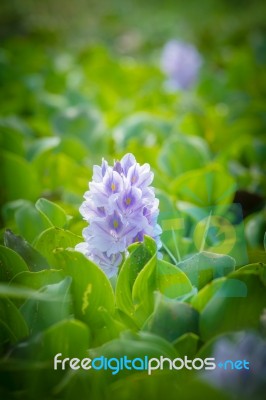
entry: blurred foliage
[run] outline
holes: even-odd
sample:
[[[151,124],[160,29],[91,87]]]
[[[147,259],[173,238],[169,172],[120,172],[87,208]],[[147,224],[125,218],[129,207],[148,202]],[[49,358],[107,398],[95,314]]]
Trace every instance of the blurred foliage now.
[[[213,388],[199,378],[197,373],[164,371],[148,377],[146,372],[124,373],[114,376],[108,371],[86,373],[77,370],[71,374],[53,370],[52,359],[57,352],[65,357],[128,356],[195,356],[217,340],[217,336],[248,329],[261,331],[260,317],[266,306],[265,273],[266,112],[265,107],[266,85],[266,6],[264,1],[245,0],[163,1],[63,1],[5,0],[0,5],[0,103],[1,232],[0,245],[0,393],[4,399],[72,399],[77,396],[99,399],[161,398],[168,392],[168,398],[204,398],[231,399],[232,395]],[[140,163],[149,162],[155,174],[154,185],[160,204],[160,223],[163,228],[162,259],[157,260],[154,243],[150,238],[132,245],[116,280],[110,282],[99,268],[73,249],[80,241],[84,222],[77,211],[92,175],[92,166],[104,157],[109,161],[132,151]],[[165,77],[160,69],[161,47],[172,38],[188,41],[197,47],[204,60],[197,83],[190,91],[176,92],[165,90]]]

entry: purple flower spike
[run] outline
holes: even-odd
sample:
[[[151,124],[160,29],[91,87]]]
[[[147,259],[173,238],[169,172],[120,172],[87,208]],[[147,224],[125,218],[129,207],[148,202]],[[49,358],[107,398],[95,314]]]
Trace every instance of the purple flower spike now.
[[[137,241],[143,241],[144,235],[148,235],[154,238],[157,244],[158,250],[161,246],[160,237],[161,229],[157,222],[159,201],[155,198],[154,189],[149,186],[153,180],[153,175],[148,164],[141,165],[137,163],[135,157],[131,154],[126,154],[120,161],[116,160],[113,167],[108,166],[107,162],[104,159],[101,166],[94,166],[92,182],[89,183],[89,189],[84,196],[85,200],[80,207],[80,212],[83,217],[89,224],[83,231],[84,242],[77,245],[75,248],[101,267],[104,272],[110,277],[116,274],[124,256],[127,255],[126,249],[131,244]]]

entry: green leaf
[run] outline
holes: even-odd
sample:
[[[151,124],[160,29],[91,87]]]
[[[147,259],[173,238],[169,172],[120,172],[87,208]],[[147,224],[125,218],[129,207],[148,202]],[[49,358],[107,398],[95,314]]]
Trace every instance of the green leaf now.
[[[176,300],[168,299],[160,295],[156,298],[156,303],[154,311],[145,323],[142,329],[156,334],[171,342],[175,341],[179,337],[188,332],[194,333],[198,333],[199,313],[188,304]]]
[[[266,263],[264,264],[260,262],[259,263],[255,263],[246,265],[240,268],[236,271],[230,274],[231,279],[232,278],[236,278],[236,280],[239,276],[241,277],[243,273],[251,273],[259,277],[262,283],[266,286]]]
[[[60,144],[58,150],[75,160],[79,162],[85,158],[88,157],[88,150],[80,140],[74,136],[68,136],[66,137],[62,136]]]
[[[43,355],[42,359],[53,359],[56,353],[62,353],[62,358],[68,357],[71,358],[83,358],[87,356],[87,350],[90,345],[90,332],[88,326],[81,322],[77,320],[72,319],[70,320],[65,320],[61,321],[44,331],[40,339],[41,353]]]
[[[20,199],[18,200],[10,201],[5,203],[2,208],[2,215],[5,223],[8,224],[8,222],[9,222],[14,219],[14,214],[15,216],[16,211],[24,206],[30,205],[32,204],[31,202],[27,200]]]
[[[48,152],[48,154],[40,154],[34,161],[34,166],[38,173],[43,187],[60,195],[70,192],[79,196],[79,200],[80,202],[83,194],[87,189],[88,179],[91,174],[90,169],[78,163],[67,155],[63,153],[56,153],[56,154]]]
[[[157,260],[156,277],[156,287],[161,293],[170,298],[174,298],[179,297],[188,293],[192,291],[192,286],[190,281],[182,271],[177,267],[169,263],[162,260]]]
[[[19,236],[15,235],[12,231],[6,229],[4,237],[5,245],[13,250],[19,254],[24,260],[28,266],[29,270],[34,272],[50,268],[46,258],[45,258],[25,240]]]
[[[139,146],[141,143],[141,146],[150,146],[158,141],[162,142],[169,134],[171,128],[171,124],[167,121],[157,117],[159,116],[146,113],[136,113],[125,118],[115,129],[114,134],[117,148],[121,151],[124,151],[125,148],[128,148],[130,143],[134,141]]]
[[[58,299],[56,296],[51,296],[48,294],[44,293],[24,287],[18,285],[3,284],[0,283],[0,298],[4,297],[8,297],[16,299],[24,299],[31,298],[39,300],[51,301],[52,302]]]
[[[187,136],[180,134],[176,134],[169,140],[165,141],[158,159],[158,163],[162,171],[170,176],[175,178],[181,174],[188,171],[198,168],[204,167],[209,160],[210,156],[207,144],[202,138],[194,136]]]
[[[28,330],[27,325],[24,320],[20,312],[12,302],[12,301],[7,298],[0,298],[0,323],[3,329],[0,330],[0,344],[7,340],[9,340],[12,344],[28,336]]]
[[[187,259],[177,264],[177,265],[188,277],[193,285],[194,285],[200,289],[203,287],[213,279],[225,276],[234,271],[235,264],[235,260],[231,257],[227,255],[217,254],[203,251],[205,252],[198,253]]]
[[[237,271],[232,274],[224,281],[220,287],[208,302],[201,314],[200,319],[200,329],[202,340],[208,340],[214,336],[226,332],[248,329],[258,329],[260,324],[260,317],[264,308],[266,307],[266,294],[265,285],[260,277],[265,275],[265,266],[261,266],[260,271]]]
[[[193,307],[200,312],[202,311],[209,301],[215,294],[226,280],[226,278],[220,278],[214,280],[210,283],[205,286],[193,297],[192,298],[190,302]]]
[[[160,199],[159,200],[160,215],[176,215],[177,211],[177,210],[174,199],[167,193],[165,191],[157,189],[155,193],[156,194],[156,198]]]
[[[202,380],[196,375],[191,374],[188,372],[178,371],[178,375],[174,370],[170,371],[165,369],[162,371],[152,371],[152,375],[147,375],[147,373],[141,373],[136,376],[132,374],[118,380],[112,385],[108,386],[110,398],[118,400],[124,400],[126,397],[128,400],[139,399],[150,399],[159,400],[165,397],[169,400],[175,400],[179,398],[183,400],[190,400],[198,398],[200,393],[200,399],[230,400],[233,398],[222,390],[215,387]],[[100,398],[101,394],[97,396]]]
[[[28,325],[31,334],[35,334],[64,319],[70,317],[71,313],[71,303],[70,292],[71,278],[67,277],[58,283],[45,286],[41,289],[41,293],[43,293],[48,296],[54,297],[57,300],[51,301],[40,300],[34,299],[29,299],[23,304],[21,308],[21,312],[25,319]]]
[[[22,257],[21,257],[14,251],[6,247],[2,246],[0,246],[0,281],[3,282],[8,282],[14,277],[18,274],[24,271],[28,271],[28,268]]]
[[[58,249],[73,248],[79,243],[83,241],[82,237],[78,236],[67,230],[59,229],[61,228],[52,227],[42,232],[36,240],[34,246],[49,262],[52,267],[55,268],[61,269],[60,263],[59,266],[57,260],[54,253]]]
[[[250,215],[245,221],[245,234],[248,245],[252,248],[258,248],[262,246],[264,238],[266,226],[266,213],[264,209],[263,211],[253,214]]]
[[[140,327],[152,312],[154,307],[154,292],[158,291],[166,296],[170,298],[175,298],[190,292],[192,290],[192,286],[186,275],[178,268],[162,260],[157,260],[155,254],[140,272],[137,277],[133,286],[132,296],[135,307],[135,317]]]
[[[154,305],[154,292],[156,289],[156,265],[157,259],[156,253],[148,262],[139,274],[133,286],[132,294],[132,298],[134,305],[134,319],[138,325],[138,326],[142,326],[147,317],[152,313]]]
[[[194,376],[194,379],[190,379],[180,384],[178,394],[181,392],[182,393],[182,400],[189,400],[197,398],[200,395],[202,399],[228,400],[231,400],[232,398],[231,394],[222,389],[215,387],[214,385],[203,380],[198,376]],[[175,390],[175,385],[172,389]]]
[[[80,321],[73,319],[66,319],[54,324],[30,339],[22,343],[22,346],[18,345],[13,349],[12,354],[13,358],[18,359],[26,359],[29,364],[29,360],[35,361],[53,360],[56,354],[61,353],[59,359],[68,358],[79,358],[81,359],[87,357],[87,350],[90,344],[90,332],[88,327]],[[59,368],[61,367],[59,363]]]
[[[181,358],[186,356],[190,359],[194,358],[198,350],[200,339],[196,334],[192,333],[185,333],[185,334],[178,338],[172,343],[179,354]]]
[[[30,147],[29,147],[27,156],[30,161],[31,159],[31,161],[37,157],[41,154],[47,152],[48,150],[56,148],[60,143],[60,138],[56,137],[43,137],[45,138],[37,139],[31,143]]]
[[[82,254],[76,251],[58,250],[55,254],[58,263],[67,275],[72,276],[72,284],[71,289],[73,297],[74,315],[79,319],[96,329],[105,325],[105,316],[98,311],[102,308],[109,312],[111,315],[114,314],[114,294],[110,282],[102,270]]]
[[[32,138],[33,134],[32,130],[30,128],[26,123],[25,120],[24,120],[17,116],[13,116],[5,117],[4,117],[0,119],[0,130],[7,133],[7,132],[11,134],[16,133],[27,139],[28,138]]]
[[[247,251],[248,257],[249,262],[251,263],[255,263],[259,262],[264,263],[266,264],[266,253],[263,248],[263,250],[258,248],[256,249],[249,248]]]
[[[100,145],[103,149],[103,141],[101,141],[102,132],[104,131],[103,119],[99,111],[95,109],[81,106],[77,106],[73,107],[70,107],[62,111],[56,115],[53,119],[53,124],[55,132],[59,135],[68,136],[72,136],[80,139],[82,143],[92,150],[97,150],[99,153],[99,146],[97,149],[97,145]]]
[[[134,315],[134,305],[132,299],[132,291],[133,285],[140,271],[156,252],[156,246],[155,241],[145,235],[143,243],[135,244],[131,245],[128,249],[130,253],[124,262],[119,273],[116,286],[116,290],[115,294],[117,307],[130,316]]]
[[[62,228],[66,225],[67,221],[67,216],[65,212],[61,207],[54,203],[44,198],[39,198],[35,205],[37,210],[45,217],[50,225],[51,226],[55,226],[61,228]]]
[[[127,326],[122,323],[115,317],[109,313],[110,312],[105,309],[106,308],[100,307],[98,311],[103,321],[104,325],[97,329],[95,329],[94,336],[93,346],[95,347],[114,339],[118,337],[119,337],[120,333],[127,329]]]
[[[38,212],[35,207],[32,203],[27,203],[29,204],[24,204],[16,210],[15,215],[15,220],[20,234],[27,240],[32,243],[37,236],[43,231],[51,226],[51,225],[46,218]]]
[[[60,271],[51,269],[47,270],[44,270],[36,272],[22,272],[16,275],[12,280],[12,284],[21,285],[21,286],[33,289],[38,290],[45,286],[52,284],[58,283],[64,278],[64,274]]]
[[[4,202],[7,201],[23,198],[23,199],[34,200],[38,195],[40,191],[40,185],[35,171],[30,164],[20,157],[11,153],[2,151],[0,155],[0,162],[2,169],[1,176],[2,180],[3,194],[3,198]]]
[[[108,357],[116,357],[118,358],[126,356],[129,358],[139,357],[142,358],[145,356],[154,357],[167,356],[165,357],[175,358],[177,354],[173,346],[167,341],[159,336],[149,332],[145,332],[141,331],[137,333],[133,333],[128,331],[121,334],[120,338],[111,341],[105,344],[100,347],[91,350],[91,355],[94,357],[98,357],[103,356]]]
[[[174,180],[170,186],[170,191],[177,196],[179,200],[186,201],[204,207],[222,204],[228,204],[232,201],[236,186],[233,178],[218,164],[213,164],[196,171],[190,171],[183,174]]]

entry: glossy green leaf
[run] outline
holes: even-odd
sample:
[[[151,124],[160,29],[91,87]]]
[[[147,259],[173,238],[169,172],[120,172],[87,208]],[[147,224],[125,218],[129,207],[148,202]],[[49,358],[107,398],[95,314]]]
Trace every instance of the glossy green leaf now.
[[[51,267],[61,269],[60,264],[58,266],[57,260],[54,254],[54,252],[58,249],[74,248],[78,243],[82,242],[82,237],[78,236],[67,230],[60,229],[60,228],[53,227],[48,229],[41,233],[34,243],[34,247],[48,260]]]
[[[60,138],[54,137],[47,137],[39,139],[38,139],[32,142],[30,147],[29,147],[27,156],[29,160],[33,161],[32,160],[51,149],[53,149],[57,147],[60,143]]]
[[[191,282],[181,270],[177,267],[169,263],[162,260],[157,260],[156,277],[156,287],[161,293],[170,298],[175,298],[184,295],[188,293],[192,290]]]
[[[204,167],[209,160],[209,152],[207,144],[204,140],[199,137],[193,136],[187,136],[180,134],[176,134],[170,138],[170,140],[165,141],[159,156],[158,163],[162,171],[174,178],[185,172],[198,168]]]
[[[251,248],[259,248],[263,246],[264,237],[266,228],[266,211],[261,212],[250,215],[246,220],[245,229],[245,234],[248,244]]]
[[[120,318],[118,319],[115,315],[111,315],[109,311],[102,307],[99,307],[98,311],[99,315],[103,322],[103,324],[100,328],[96,328],[94,334],[93,347],[95,347],[114,339],[118,337],[119,337],[120,333],[129,328],[128,327],[128,326],[123,323]]]
[[[46,259],[34,248],[25,240],[19,236],[15,235],[12,231],[6,230],[4,238],[6,246],[10,248],[19,254],[24,260],[28,266],[29,270],[35,272],[33,271],[38,271],[46,269],[49,269],[49,265]]]
[[[248,258],[249,262],[252,263],[260,262],[266,264],[266,253],[264,249],[257,248],[255,249],[249,249],[247,250]]]
[[[101,143],[101,135],[104,129],[103,122],[100,114],[98,110],[91,108],[79,106],[74,107],[70,107],[64,110],[56,115],[53,120],[53,125],[56,133],[60,135],[68,135],[76,137],[80,139],[84,145],[91,149],[96,149],[95,145],[99,144],[102,149],[105,143]],[[96,150],[99,151],[99,148]]]
[[[156,300],[155,308],[152,314],[145,323],[143,329],[161,336],[170,342],[174,341],[178,338],[186,333],[198,333],[198,329],[199,315],[197,311],[191,307],[191,305],[176,300],[168,299],[162,296],[158,296]]]
[[[134,306],[132,298],[132,291],[133,285],[139,273],[142,269],[156,252],[156,245],[154,241],[146,235],[143,243],[133,245],[128,249],[130,253],[124,262],[119,273],[116,286],[116,290],[115,294],[117,307],[127,314],[132,316],[134,313]]]
[[[251,273],[259,277],[262,283],[266,286],[266,264],[259,262],[260,263],[255,263],[246,265],[240,268],[234,272],[230,274],[230,277],[235,278],[237,279],[239,276],[241,277],[243,273]]]
[[[91,176],[91,172],[89,168],[82,165],[64,153],[55,153],[50,152],[41,154],[33,161],[35,168],[38,172],[42,186],[50,191],[57,196],[63,194],[70,192],[79,196],[79,201],[81,202],[83,194],[87,188],[88,180]]]
[[[199,378],[187,373],[175,373],[178,371],[167,371],[165,368],[164,371],[155,371],[150,376],[145,373],[139,374],[137,377],[132,374],[122,379],[110,386],[110,395],[117,400],[122,400],[127,397],[131,400],[138,398],[150,398],[159,400],[167,396],[167,400],[175,400],[178,398],[182,398],[182,400],[190,400],[198,398],[200,393],[203,399],[231,400],[230,394],[226,393],[222,390],[215,387],[202,380]]]
[[[22,316],[20,312],[12,302],[12,301],[7,298],[0,298],[0,322],[1,326],[0,335],[0,344],[7,340],[13,343],[17,342],[19,340],[23,339],[28,336],[28,329],[27,325]]]
[[[20,310],[28,325],[30,334],[35,334],[62,320],[71,316],[71,306],[70,287],[72,279],[67,277],[58,283],[45,286],[42,288],[41,293],[54,298],[54,301],[45,301],[33,299],[28,299],[22,306]]]
[[[66,275],[71,276],[72,279],[71,292],[72,290],[74,311],[75,317],[85,322],[92,328],[101,327],[105,325],[105,318],[103,314],[98,311],[102,308],[112,315],[114,312],[114,294],[110,282],[102,270],[82,254],[76,251],[58,250],[55,255],[57,262],[63,269]]]
[[[177,212],[177,211],[174,200],[168,193],[162,190],[157,189],[155,193],[156,193],[156,196],[159,200],[160,215],[162,214],[164,217],[164,214],[169,215],[174,212],[174,216]]]
[[[224,169],[217,164],[213,164],[204,168],[184,173],[173,181],[170,187],[171,193],[175,194],[180,200],[189,202],[204,207],[222,204],[229,204],[233,197],[236,187],[234,180]]]
[[[70,358],[83,358],[87,357],[87,350],[90,344],[90,332],[88,326],[80,321],[73,319],[66,319],[56,323],[39,333],[39,335],[35,336],[24,342],[20,345],[19,343],[12,351],[12,355],[18,360],[27,359],[29,363],[31,361],[38,362],[46,360],[52,361],[56,355],[62,353],[58,357],[59,360],[69,357]],[[58,370],[63,364],[58,363]],[[53,372],[55,374],[54,369]]]
[[[39,300],[49,301],[54,302],[52,301],[59,299],[55,296],[52,296],[48,294],[38,291],[30,289],[27,287],[20,286],[20,285],[0,283],[0,298],[5,297],[16,299],[24,299],[31,298]]]
[[[188,277],[193,285],[200,289],[212,280],[216,278],[222,277],[227,275],[234,270],[235,264],[235,260],[231,257],[227,255],[217,254],[212,253],[208,252],[202,252],[194,255],[177,264],[177,265]]]
[[[173,346],[167,341],[159,336],[149,332],[140,331],[139,333],[124,332],[120,337],[109,342],[100,347],[91,350],[91,355],[94,357],[100,356],[111,357],[115,357],[119,358],[125,356],[125,355],[132,359],[132,358],[137,357],[143,358],[144,356],[155,357],[160,357],[161,355],[172,358],[176,358],[177,354]]]
[[[168,134],[171,129],[171,125],[166,121],[162,119],[155,115],[151,115],[147,113],[136,113],[124,119],[115,129],[114,136],[116,141],[116,145],[119,150],[123,150],[128,147],[130,143],[134,141],[138,144],[145,145],[150,146],[158,141],[162,142]]]
[[[36,290],[38,290],[45,286],[52,284],[58,283],[64,278],[64,274],[60,271],[51,269],[47,270],[44,270],[36,272],[21,272],[15,276],[12,280],[12,284],[20,285],[24,287],[30,288]]]
[[[195,357],[195,356],[198,350],[200,344],[200,340],[199,336],[193,333],[185,333],[185,334],[176,339],[173,343],[174,346],[178,353],[179,353],[180,357],[184,357],[186,356],[190,359],[196,358]]]
[[[51,226],[55,226],[57,227],[62,228],[66,225],[67,221],[67,216],[65,212],[61,207],[54,203],[44,198],[39,198],[35,205],[37,210],[46,218],[48,222]]]
[[[154,306],[154,292],[158,291],[167,297],[172,298],[178,297],[190,292],[192,290],[192,286],[186,275],[178,268],[162,260],[157,260],[156,255],[154,255],[141,271],[138,276],[133,286],[132,296],[135,307],[135,318],[141,326],[147,318],[152,313]]]
[[[60,144],[58,150],[79,162],[88,156],[88,149],[86,149],[81,141],[73,135],[74,136],[68,136],[66,137],[62,136]]]
[[[29,204],[24,204],[16,210],[15,215],[15,220],[19,230],[19,233],[28,241],[32,243],[37,236],[43,231],[49,228],[51,224],[35,207],[32,203],[27,203]]]
[[[62,353],[62,358],[68,357],[73,358],[80,357],[81,359],[87,357],[87,350],[90,344],[90,332],[88,326],[77,320],[71,319],[69,320],[64,320],[57,323],[50,327],[45,331],[43,333],[40,341],[42,358],[45,359],[54,359],[55,354]]]
[[[266,306],[266,294],[265,285],[261,279],[261,274],[265,275],[265,266],[261,266],[261,271],[238,271],[234,273],[224,281],[202,311],[200,319],[200,329],[202,340],[207,340],[216,335],[226,332],[247,329],[258,329],[260,322],[260,317],[263,310]]]
[[[215,294],[220,288],[226,280],[226,278],[220,278],[214,280],[202,288],[199,292],[195,294],[190,301],[191,305],[197,310],[200,312],[202,311],[208,302]]]
[[[16,212],[17,211],[21,208],[32,204],[30,201],[21,199],[17,199],[19,200],[15,200],[7,202],[3,205],[2,210],[2,215],[5,223],[8,224],[9,221],[13,219]]]
[[[132,293],[132,297],[134,305],[134,318],[140,327],[145,321],[152,312],[154,307],[154,292],[157,288],[155,283],[157,258],[155,254],[148,262],[139,274],[134,284]]]
[[[18,274],[25,271],[29,271],[27,265],[21,256],[14,251],[6,247],[2,246],[0,246],[0,281],[3,282],[8,282],[14,277]]]

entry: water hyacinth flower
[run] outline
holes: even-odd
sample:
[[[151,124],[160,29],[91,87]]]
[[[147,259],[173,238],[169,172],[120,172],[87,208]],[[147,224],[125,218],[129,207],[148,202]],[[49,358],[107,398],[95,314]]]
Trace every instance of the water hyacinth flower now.
[[[184,90],[188,89],[193,86],[197,79],[198,74],[202,63],[202,59],[197,49],[193,45],[185,43],[181,41],[172,40],[165,44],[162,54],[161,61],[161,67],[164,72],[168,77],[166,84],[167,88],[174,90]]]
[[[84,242],[77,245],[75,248],[101,267],[106,274],[110,277],[117,273],[118,269],[129,245],[135,242],[143,241],[144,235],[148,235],[154,238],[159,249],[161,245],[160,239],[161,229],[157,223],[159,200],[155,198],[154,189],[151,185],[154,176],[150,169],[149,164],[140,165],[132,154],[127,154],[119,161],[115,161],[113,166],[109,166],[103,158],[101,166],[95,165],[93,168],[93,173],[92,182],[89,183],[89,189],[84,196],[85,200],[80,207],[80,212],[83,217],[88,223],[88,227],[84,228],[83,232]]]
[[[229,392],[235,396],[234,398],[261,400],[265,398],[266,388],[266,341],[256,333],[250,332],[239,332],[228,337],[220,338],[215,345],[213,355],[215,357],[216,363],[225,363],[226,360],[246,360],[249,364],[249,370],[245,369],[236,369],[232,370],[229,365],[227,369],[221,368],[217,368],[211,371],[205,371],[203,375],[203,379],[208,381],[211,385]]]

